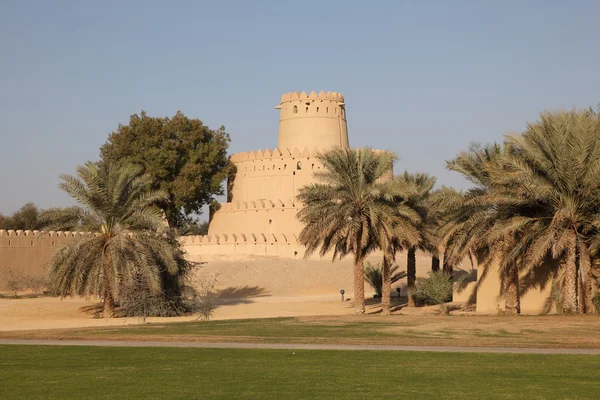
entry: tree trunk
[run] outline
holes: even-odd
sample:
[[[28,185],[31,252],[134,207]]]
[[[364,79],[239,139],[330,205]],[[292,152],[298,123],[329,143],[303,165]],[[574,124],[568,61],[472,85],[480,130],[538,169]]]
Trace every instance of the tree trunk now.
[[[416,248],[412,248],[408,250],[407,259],[407,278],[408,300],[408,307],[415,307],[414,289],[416,278]]]
[[[390,315],[390,307],[391,277],[391,258],[386,253],[383,258],[382,275],[382,294],[381,301],[382,311],[382,315]]]
[[[519,282],[518,269],[517,264],[511,263],[505,267],[504,280],[505,307],[507,314],[515,315],[520,313]]]
[[[592,300],[593,299],[592,286],[591,259],[586,245],[580,243],[580,250],[579,257],[580,271],[579,278],[581,282],[579,296],[580,311],[589,314],[594,314],[594,306]]]
[[[440,268],[440,261],[439,257],[434,255],[433,257],[432,255],[432,261],[431,268],[432,272],[438,272]]]
[[[562,307],[564,313],[569,314],[574,313],[578,310],[577,303],[577,293],[576,289],[577,283],[576,249],[576,237],[575,232],[571,230],[568,234],[568,242],[565,254],[564,255],[562,263],[562,269],[564,273],[563,302]]]
[[[363,257],[359,253],[360,249],[356,249],[354,271],[354,299],[355,313],[360,314],[365,314],[364,284],[364,261]]]
[[[443,273],[452,276],[453,272],[453,265],[448,262],[448,258],[446,254],[444,253],[443,259],[442,268]],[[453,300],[453,291],[450,296],[450,302],[454,301]]]
[[[105,252],[104,276],[104,287],[103,294],[104,298],[103,305],[103,318],[113,318],[114,314],[114,300],[112,291],[111,278],[111,261],[109,256]]]
[[[443,272],[444,272],[451,275],[453,273],[453,269],[452,265],[450,265],[446,259],[446,257],[444,257],[443,268]]]

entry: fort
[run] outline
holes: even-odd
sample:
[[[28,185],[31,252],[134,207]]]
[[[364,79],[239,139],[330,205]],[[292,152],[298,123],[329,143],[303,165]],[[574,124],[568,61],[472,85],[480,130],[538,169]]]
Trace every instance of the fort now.
[[[296,200],[297,193],[300,188],[313,182],[313,173],[323,168],[316,157],[319,152],[335,146],[345,148],[349,145],[344,98],[340,93],[330,92],[316,94],[313,90],[310,94],[293,92],[284,94],[278,107],[280,118],[277,148],[232,154],[230,158],[236,167],[236,173],[229,183],[228,202],[220,205],[210,221],[209,234],[224,237],[237,239],[255,236],[259,242],[263,240],[275,244],[296,242],[302,227],[296,216],[301,206]],[[298,249],[290,247],[287,256],[296,257]]]
[[[350,148],[346,116],[346,104],[342,94],[334,92],[313,92],[309,94],[293,92],[284,94],[276,108],[280,117],[277,148],[232,154],[230,158],[236,167],[236,173],[228,182],[227,202],[220,204],[212,215],[207,236],[186,236],[179,238],[190,260],[207,262],[228,259],[240,265],[235,278],[247,284],[257,283],[265,279],[292,279],[290,270],[273,266],[270,277],[258,276],[249,268],[242,268],[241,264],[250,265],[248,261],[284,260],[311,271],[304,279],[303,288],[311,289],[311,278],[315,289],[333,293],[342,286],[351,287],[351,259],[345,259],[332,264],[331,260],[313,256],[308,260],[304,259],[304,247],[297,241],[302,226],[295,216],[302,206],[295,198],[299,189],[313,181],[313,173],[324,168],[316,157],[320,152],[335,146]],[[44,274],[43,265],[59,247],[85,234],[78,232],[0,231],[0,268],[11,267],[32,275]],[[475,303],[477,312],[496,313],[504,304],[498,269],[492,265],[485,275],[477,272],[477,267],[466,260],[454,269],[469,274],[473,279],[453,300]],[[539,313],[551,311],[550,286],[543,283],[533,285],[521,294],[521,309],[523,313]],[[427,253],[417,252],[417,276],[424,276],[431,268],[431,258]],[[397,259],[401,268],[406,268],[406,255],[398,254]],[[380,261],[380,254],[370,256],[374,263]],[[339,278],[341,270],[347,271],[344,278]],[[523,281],[532,280],[523,275]]]

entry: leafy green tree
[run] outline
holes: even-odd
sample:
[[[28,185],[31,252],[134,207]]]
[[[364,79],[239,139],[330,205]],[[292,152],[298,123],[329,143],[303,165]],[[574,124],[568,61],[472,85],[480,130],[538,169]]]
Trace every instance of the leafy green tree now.
[[[114,316],[115,304],[122,300],[128,288],[141,285],[155,294],[172,295],[178,281],[189,267],[176,240],[165,227],[160,209],[153,206],[169,197],[164,191],[152,189],[151,179],[143,174],[143,167],[131,165],[104,164],[100,167],[92,162],[76,168],[78,176],[62,175],[60,187],[79,203],[80,207],[64,209],[53,209],[46,211],[44,219],[48,229],[62,230],[74,227],[88,234],[60,249],[49,262],[49,278],[51,287],[62,296],[77,295],[97,295],[103,297],[103,317],[109,318]]]
[[[207,235],[208,233],[209,226],[209,222],[205,221],[201,223],[195,222],[191,223],[180,230],[180,234],[183,235],[189,236],[190,235]]]
[[[32,203],[27,203],[11,216],[9,217],[0,214],[0,229],[11,230],[39,230],[42,226],[39,220],[40,214],[40,210]]]
[[[208,205],[213,197],[224,193],[223,182],[230,174],[232,167],[227,155],[230,139],[223,127],[216,130],[210,129],[198,119],[190,119],[179,111],[171,118],[149,117],[143,110],[140,115],[132,115],[128,125],[120,125],[116,131],[110,134],[108,140],[101,148],[101,158],[104,163],[123,161],[141,165],[152,180],[152,189],[166,191],[167,197],[158,204],[163,210],[171,227],[183,228],[194,221],[194,215],[200,213],[203,206]]]
[[[333,260],[352,254],[354,258],[354,286],[355,308],[357,313],[364,313],[364,260],[368,254],[386,244],[384,238],[391,239],[394,235],[394,216],[396,212],[392,191],[393,181],[384,178],[388,177],[396,157],[389,152],[376,152],[368,148],[355,150],[336,148],[318,156],[325,168],[315,173],[316,182],[300,189],[298,197],[305,207],[298,213],[298,218],[305,225],[299,236],[299,241],[306,246],[306,257],[318,250],[322,257],[331,252]],[[389,263],[383,272],[384,276],[389,273]],[[389,249],[384,248],[384,253],[388,254]]]

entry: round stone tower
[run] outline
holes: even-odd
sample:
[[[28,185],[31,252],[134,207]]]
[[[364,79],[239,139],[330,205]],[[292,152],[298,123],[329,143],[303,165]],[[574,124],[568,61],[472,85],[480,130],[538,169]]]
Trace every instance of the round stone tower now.
[[[276,108],[280,110],[280,118],[278,144],[278,149],[294,149],[315,148],[319,149],[337,146],[348,148],[349,146],[344,98],[340,93],[332,92],[325,93],[321,91],[318,95],[313,91],[308,95],[304,92],[300,93],[294,92],[284,94],[281,99],[281,103]]]

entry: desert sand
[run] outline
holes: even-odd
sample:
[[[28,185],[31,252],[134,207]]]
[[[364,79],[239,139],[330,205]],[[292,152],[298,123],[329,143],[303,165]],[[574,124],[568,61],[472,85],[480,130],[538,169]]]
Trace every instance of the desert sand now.
[[[352,261],[348,259],[334,262],[330,260],[294,260],[269,257],[254,257],[218,256],[211,258],[203,258],[195,274],[196,284],[216,276],[217,281],[216,290],[219,305],[211,319],[215,320],[299,316],[327,316],[353,314],[352,301],[347,301],[353,297]],[[125,325],[142,323],[139,318],[100,319],[81,311],[80,308],[98,303],[98,299],[41,297],[17,299],[0,299],[0,331],[65,328]],[[373,290],[365,283],[365,294],[368,300],[367,313],[375,313],[379,308],[379,304],[371,298]],[[170,318],[148,318],[147,322],[174,322],[195,320],[197,316]],[[435,308],[421,308],[417,311],[404,309],[401,312],[435,313]],[[346,290],[345,301],[341,301],[340,289]],[[405,295],[405,279],[398,284]],[[417,259],[417,263],[427,264],[428,260]],[[419,268],[422,272],[428,268]]]

